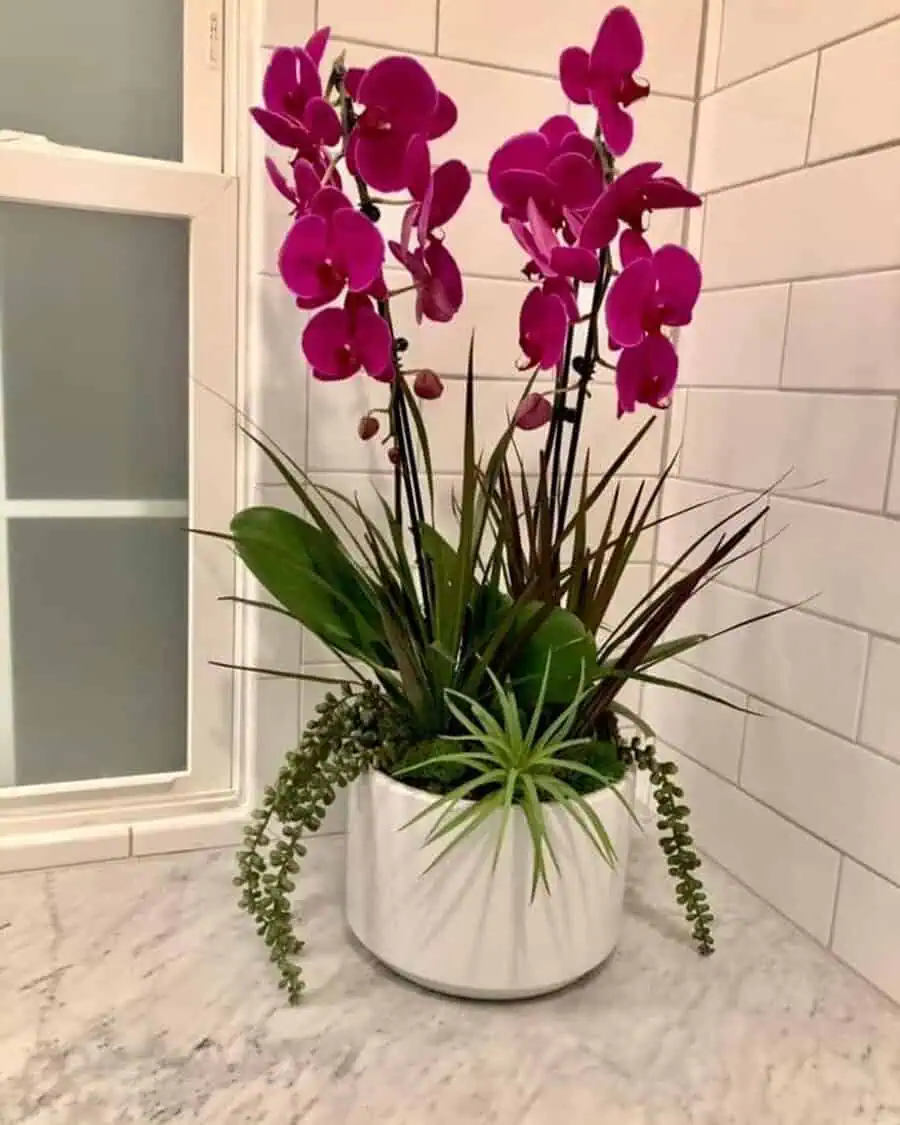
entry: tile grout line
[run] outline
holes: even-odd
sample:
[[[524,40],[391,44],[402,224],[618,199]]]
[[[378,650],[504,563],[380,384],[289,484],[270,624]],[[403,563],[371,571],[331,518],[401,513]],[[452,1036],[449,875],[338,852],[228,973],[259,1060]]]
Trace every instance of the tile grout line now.
[[[725,37],[726,23],[728,7],[728,0],[722,0],[722,8],[719,32],[719,40],[717,46],[715,68],[713,76],[713,93],[718,91],[719,76],[721,68],[722,49]],[[701,91],[700,98],[702,99],[705,95]]]
[[[868,680],[871,664],[871,658],[873,646],[873,639],[872,634],[867,632],[865,650],[854,721],[853,728],[853,740],[857,745],[861,745],[861,735]]]
[[[435,0],[435,21],[434,44],[434,52],[435,56],[439,56],[440,23],[441,21],[441,0]]]
[[[827,950],[832,950],[843,881],[844,870],[847,856],[842,852],[839,852],[838,872],[837,875],[832,913],[826,945]]]
[[[894,14],[865,27],[836,38],[812,46],[769,65],[721,85],[717,85],[716,89],[709,94],[703,96],[709,97],[715,94],[735,87],[760,77],[809,55],[816,51],[824,51],[853,39],[860,38],[872,32],[898,21],[898,15]],[[725,9],[723,6],[723,33],[725,25],[724,16]],[[724,33],[721,40],[724,41]]]
[[[816,53],[816,60],[811,99],[808,129],[803,162],[804,166],[810,166],[810,154],[812,142],[819,87],[821,66],[823,52],[820,48]]]
[[[722,284],[705,285],[704,292],[738,291],[792,283],[796,284],[826,280],[837,280],[845,278],[862,277],[879,274],[900,272],[896,262],[885,265],[869,266],[835,270],[828,270],[818,273],[789,276],[760,277]]]
[[[785,309],[785,317],[781,343],[779,368],[778,369],[778,382],[777,387],[784,388],[784,374],[787,344],[790,325],[790,319],[792,310],[793,282],[788,282]]]
[[[895,514],[889,510],[893,476],[898,463],[898,444],[900,444],[900,396],[898,396],[895,405],[891,445],[888,461],[885,486],[881,508],[881,514],[888,518],[895,518]]]

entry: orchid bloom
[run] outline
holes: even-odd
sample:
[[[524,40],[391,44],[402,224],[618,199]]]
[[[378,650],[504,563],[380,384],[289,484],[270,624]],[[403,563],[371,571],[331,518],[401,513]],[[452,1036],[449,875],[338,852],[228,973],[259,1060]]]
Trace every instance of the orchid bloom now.
[[[702,276],[699,264],[689,252],[669,243],[651,255],[637,258],[625,268],[610,288],[606,303],[606,317],[612,345],[623,349],[617,364],[616,381],[619,403],[619,415],[633,411],[637,401],[658,407],[667,404],[677,378],[677,358],[674,347],[661,331],[664,326],[682,326],[690,323],[701,285]]]
[[[610,10],[602,22],[590,54],[580,47],[570,47],[561,52],[559,69],[561,84],[568,98],[578,104],[591,104],[596,108],[605,143],[614,156],[622,156],[632,144],[634,123],[626,107],[649,94],[649,85],[635,81],[634,73],[642,62],[644,50],[643,38],[637,20],[628,8],[619,6]]]
[[[366,292],[380,278],[385,252],[382,236],[370,219],[355,210],[344,195],[335,188],[322,188],[312,201],[309,212],[297,219],[285,238],[280,251],[278,264],[281,277],[302,308],[318,308],[335,299],[347,285],[352,293]]]
[[[434,230],[445,225],[458,211],[471,187],[471,173],[461,160],[449,160],[432,171],[428,145],[423,135],[419,134],[412,138],[408,146],[404,166],[405,182],[413,199],[405,214],[403,222],[404,235],[402,241],[407,245],[413,224],[417,226],[420,241],[424,243]]]
[[[520,402],[514,414],[514,422],[517,428],[525,430],[535,430],[547,424],[552,416],[552,407],[545,396],[536,392],[529,392]]]
[[[527,295],[520,311],[519,326],[519,344],[528,360],[523,369],[537,368],[547,370],[556,367],[562,357],[569,325],[569,313],[565,303],[556,293],[535,286]]]
[[[581,133],[575,121],[567,115],[557,115],[548,119],[537,131],[518,134],[508,139],[492,156],[488,169],[488,183],[494,195],[503,206],[502,220],[526,219],[528,201],[533,200],[550,219],[554,227],[562,225],[565,210],[576,212],[589,209],[604,190],[604,180],[593,142]]]
[[[403,56],[392,56],[380,60],[363,73],[355,72],[348,88],[354,100],[364,107],[350,136],[347,153],[348,168],[375,190],[389,192],[405,187],[405,163],[410,140],[419,134],[429,141],[446,133],[456,122],[457,110],[451,99],[439,91],[425,68],[414,59]]]
[[[416,289],[416,301],[415,316],[418,324],[425,318],[437,322],[448,322],[456,315],[463,302],[463,288],[462,277],[457,263],[442,241],[432,238],[412,251],[408,246],[391,240],[388,245],[395,258],[409,271]]]
[[[620,250],[624,266],[637,257],[647,256],[651,251],[643,237],[645,216],[652,211],[667,209],[678,209],[701,206],[702,200],[672,177],[656,176],[662,166],[659,162],[645,162],[630,168],[614,181],[592,207],[584,222],[579,235],[579,245],[594,252],[603,249],[613,241],[622,222],[627,228],[620,241]]]
[[[525,270],[527,274],[539,274],[545,278],[565,277],[584,282],[594,282],[599,275],[599,264],[596,254],[582,247],[561,245],[554,231],[533,200],[529,200],[527,206],[527,223],[511,218],[508,224],[515,238],[531,259]]]
[[[296,149],[304,156],[312,158],[322,145],[336,145],[341,137],[341,124],[336,112],[322,95],[322,85],[318,69],[329,35],[329,29],[325,28],[315,34],[304,47],[280,47],[274,50],[262,83],[263,107],[255,107],[250,111],[257,123],[270,138],[280,145]]]
[[[386,382],[393,378],[391,330],[366,297],[351,293],[347,295],[343,308],[333,307],[319,310],[310,320],[303,333],[302,344],[303,351],[312,368],[312,375],[319,380],[333,381],[347,379],[363,368],[373,378]]]
[[[293,204],[293,214],[298,215],[305,213],[309,208],[310,204],[323,185],[319,175],[311,163],[303,158],[292,161],[292,171],[293,185],[290,184],[273,159],[267,156],[265,165],[270,181],[283,197]],[[340,187],[340,183],[335,170],[329,182],[329,186]]]

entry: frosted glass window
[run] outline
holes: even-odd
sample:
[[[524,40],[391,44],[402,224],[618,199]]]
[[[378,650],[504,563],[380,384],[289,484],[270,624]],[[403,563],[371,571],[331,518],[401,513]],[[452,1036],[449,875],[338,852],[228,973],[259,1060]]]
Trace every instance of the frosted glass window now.
[[[36,133],[62,144],[175,161],[182,160],[182,138],[184,0],[0,0],[0,128]]]
[[[16,785],[166,772],[185,768],[187,717],[187,519],[12,519],[8,523],[14,735]]]
[[[186,499],[188,492],[189,220],[0,202],[0,361],[6,453],[6,494],[8,499]]]

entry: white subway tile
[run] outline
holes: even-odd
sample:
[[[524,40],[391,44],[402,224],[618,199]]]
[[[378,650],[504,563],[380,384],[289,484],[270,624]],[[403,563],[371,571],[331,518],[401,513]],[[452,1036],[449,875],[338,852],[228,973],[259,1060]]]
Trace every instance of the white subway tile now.
[[[507,4],[485,3],[481,0],[453,0],[440,6],[439,49],[441,54],[525,70],[534,70],[549,74],[557,74],[559,53],[568,45],[578,44],[590,49],[605,10],[591,0],[566,0],[565,5],[535,4],[530,6],[526,15],[513,16]],[[700,0],[681,0],[677,5],[665,0],[632,0],[631,7],[641,24],[646,44],[645,60],[640,73],[648,78],[655,91],[691,97],[694,89],[702,6]]]
[[[359,440],[357,429],[360,418],[371,410],[387,408],[390,392],[388,386],[360,373],[350,379],[334,382],[309,379],[309,433],[307,458],[309,470],[342,470],[366,473],[391,471],[386,450],[378,437],[366,442]],[[384,416],[379,414],[383,434],[386,429]]]
[[[704,37],[704,42],[701,46],[702,56],[700,71],[700,96],[710,95],[716,87],[719,58],[719,50],[721,39],[725,0],[707,0],[707,20]]]
[[[745,488],[769,488],[787,471],[791,476],[779,487],[782,492],[803,488],[805,497],[879,510],[882,505],[894,422],[895,400],[872,396],[790,394],[784,392],[691,390],[680,471],[687,477]]]
[[[700,103],[693,184],[695,190],[702,192],[756,179],[802,165],[805,157],[816,72],[816,57],[810,55],[705,98]]]
[[[763,551],[759,588],[760,594],[791,602],[814,596],[810,609],[863,628],[877,630],[900,638],[900,521],[879,515],[868,515],[837,508],[777,499],[772,502],[767,534],[781,533]]]
[[[679,337],[680,375],[682,384],[716,386],[777,386],[779,381],[789,287],[785,284],[707,292],[701,295],[691,325],[681,330]]]
[[[895,205],[900,176],[900,146],[789,173],[765,181],[725,191],[708,198],[703,260],[706,285],[715,288],[794,278],[812,277],[896,266],[900,236],[900,210]]]
[[[897,14],[896,0],[857,0],[853,3],[834,3],[827,0],[726,0],[719,77],[719,83],[727,83],[866,28]]]
[[[303,466],[306,453],[306,426],[309,371],[301,350],[300,339],[309,314],[298,309],[279,277],[261,276],[251,278],[251,338],[249,415],[253,424],[276,443],[294,460]],[[282,480],[270,461],[252,448],[249,439],[242,438],[254,460],[256,481],[272,482]]]
[[[331,26],[335,35],[347,39],[356,39],[381,44],[388,48],[405,48],[433,52],[435,41],[437,0],[378,0],[377,5],[367,0],[318,0],[319,26]]]
[[[447,246],[456,258],[464,275],[472,273],[490,277],[519,278],[526,261],[525,255],[500,217],[501,207],[490,191],[485,174],[474,174],[470,192],[463,206],[448,229]]]
[[[691,824],[697,845],[764,899],[821,942],[827,942],[837,887],[839,857],[837,852],[791,824],[738,789],[680,755],[674,755],[680,769],[678,779],[686,791],[686,802],[691,809]]]
[[[646,684],[644,691],[642,717],[654,730],[661,741],[680,750],[689,757],[730,780],[737,782],[742,743],[745,714],[733,708],[745,708],[748,701],[745,694],[719,682],[679,661],[668,661],[658,669],[658,675],[723,699],[731,706],[709,701],[686,691]]]
[[[900,1004],[900,958],[898,954],[898,935],[900,931],[900,888],[849,860],[845,860],[840,887],[832,948],[834,953],[894,1000]]]
[[[255,697],[255,720],[252,727],[253,776],[260,792],[264,786],[273,784],[288,752],[297,746],[299,739],[299,711],[302,687],[302,680],[271,679],[258,680],[253,686]],[[297,671],[308,669],[297,666]]]
[[[888,503],[888,511],[896,515],[900,515],[900,430],[895,436],[892,469],[889,488]]]
[[[733,631],[701,646],[685,657],[686,662],[776,705],[780,705],[843,734],[853,736],[865,669],[866,635],[854,629],[819,618],[800,610],[789,610],[779,615]],[[690,600],[677,619],[670,635],[675,636],[714,632],[778,608],[778,603],[720,585],[712,585]]]
[[[900,19],[837,45],[822,52],[809,158],[818,160],[900,139],[900,88],[896,80],[898,60],[900,56]],[[871,95],[862,102],[853,96],[853,91],[869,91]],[[900,14],[900,9],[894,4],[895,14]]]
[[[623,169],[645,161],[662,161],[666,174],[674,176],[683,182],[687,180],[693,122],[693,106],[691,100],[654,94],[635,109],[636,130],[632,146],[621,161]],[[593,134],[597,119],[596,110],[589,106],[572,106],[572,115],[587,135]]]
[[[519,342],[518,320],[521,306],[530,288],[526,282],[496,279],[464,278],[464,304],[453,320],[445,324],[425,322],[417,327],[414,317],[415,298],[412,293],[396,297],[392,303],[396,331],[408,339],[411,345],[405,357],[406,368],[428,367],[442,374],[463,376],[466,371],[470,339],[475,332],[475,371],[479,377],[513,377],[526,383],[528,376],[517,372],[516,365],[522,358]],[[390,270],[388,285],[408,285],[408,277]]]
[[[896,846],[897,810],[900,806],[900,764],[890,762],[851,742],[786,715],[773,712],[769,717],[752,721],[748,728],[742,773],[742,787],[801,825],[892,880],[900,879],[900,851]]]
[[[784,361],[783,382],[785,386],[822,388],[900,390],[900,272],[896,271],[795,283],[793,287]]]
[[[283,45],[303,45],[315,29],[315,0],[263,0],[263,10],[261,40],[263,45],[271,47]]]
[[[582,452],[590,448],[592,472],[603,472],[655,412],[640,408],[630,415],[616,416],[617,395],[614,386],[598,384],[593,386],[590,399],[586,408],[582,432],[581,446]],[[665,433],[665,415],[656,415],[654,424],[632,454],[623,470],[635,475],[654,477],[660,472],[662,449]]]
[[[662,563],[673,565],[691,545],[728,515],[736,512],[754,499],[754,493],[726,494],[720,487],[706,485],[670,478],[665,487],[662,511],[665,516],[674,516],[660,525],[657,543],[657,560]],[[730,585],[751,589],[755,587],[761,555],[757,552],[735,562],[725,574]],[[685,568],[695,565],[717,544],[720,535],[735,531],[761,509],[761,504],[754,504],[753,508],[738,516],[728,525],[711,534],[683,564]],[[738,549],[739,553],[762,543],[764,520],[760,522]],[[685,510],[700,504],[705,505],[692,511]]]
[[[900,645],[878,638],[872,638],[865,692],[860,737],[862,742],[879,750],[900,762],[900,703],[897,698],[900,685]]]

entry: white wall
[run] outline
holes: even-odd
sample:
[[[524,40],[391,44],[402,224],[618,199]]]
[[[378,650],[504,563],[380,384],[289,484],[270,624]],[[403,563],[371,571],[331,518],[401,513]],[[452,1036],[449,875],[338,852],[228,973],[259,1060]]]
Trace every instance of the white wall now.
[[[765,487],[791,467],[794,472],[773,503],[765,533],[789,529],[692,611],[689,626],[704,628],[817,594],[805,608],[702,649],[693,676],[768,715],[750,720],[670,696],[647,699],[648,717],[681,752],[699,842],[744,881],[881,988],[900,1000],[900,699],[900,458],[896,457],[900,373],[900,0],[721,0],[709,9],[693,185],[706,195],[705,222],[692,227],[691,242],[701,253],[706,287],[695,326],[683,335],[679,479],[668,492],[672,505],[714,494],[722,486]],[[660,559],[672,557],[673,537],[660,537]]]

